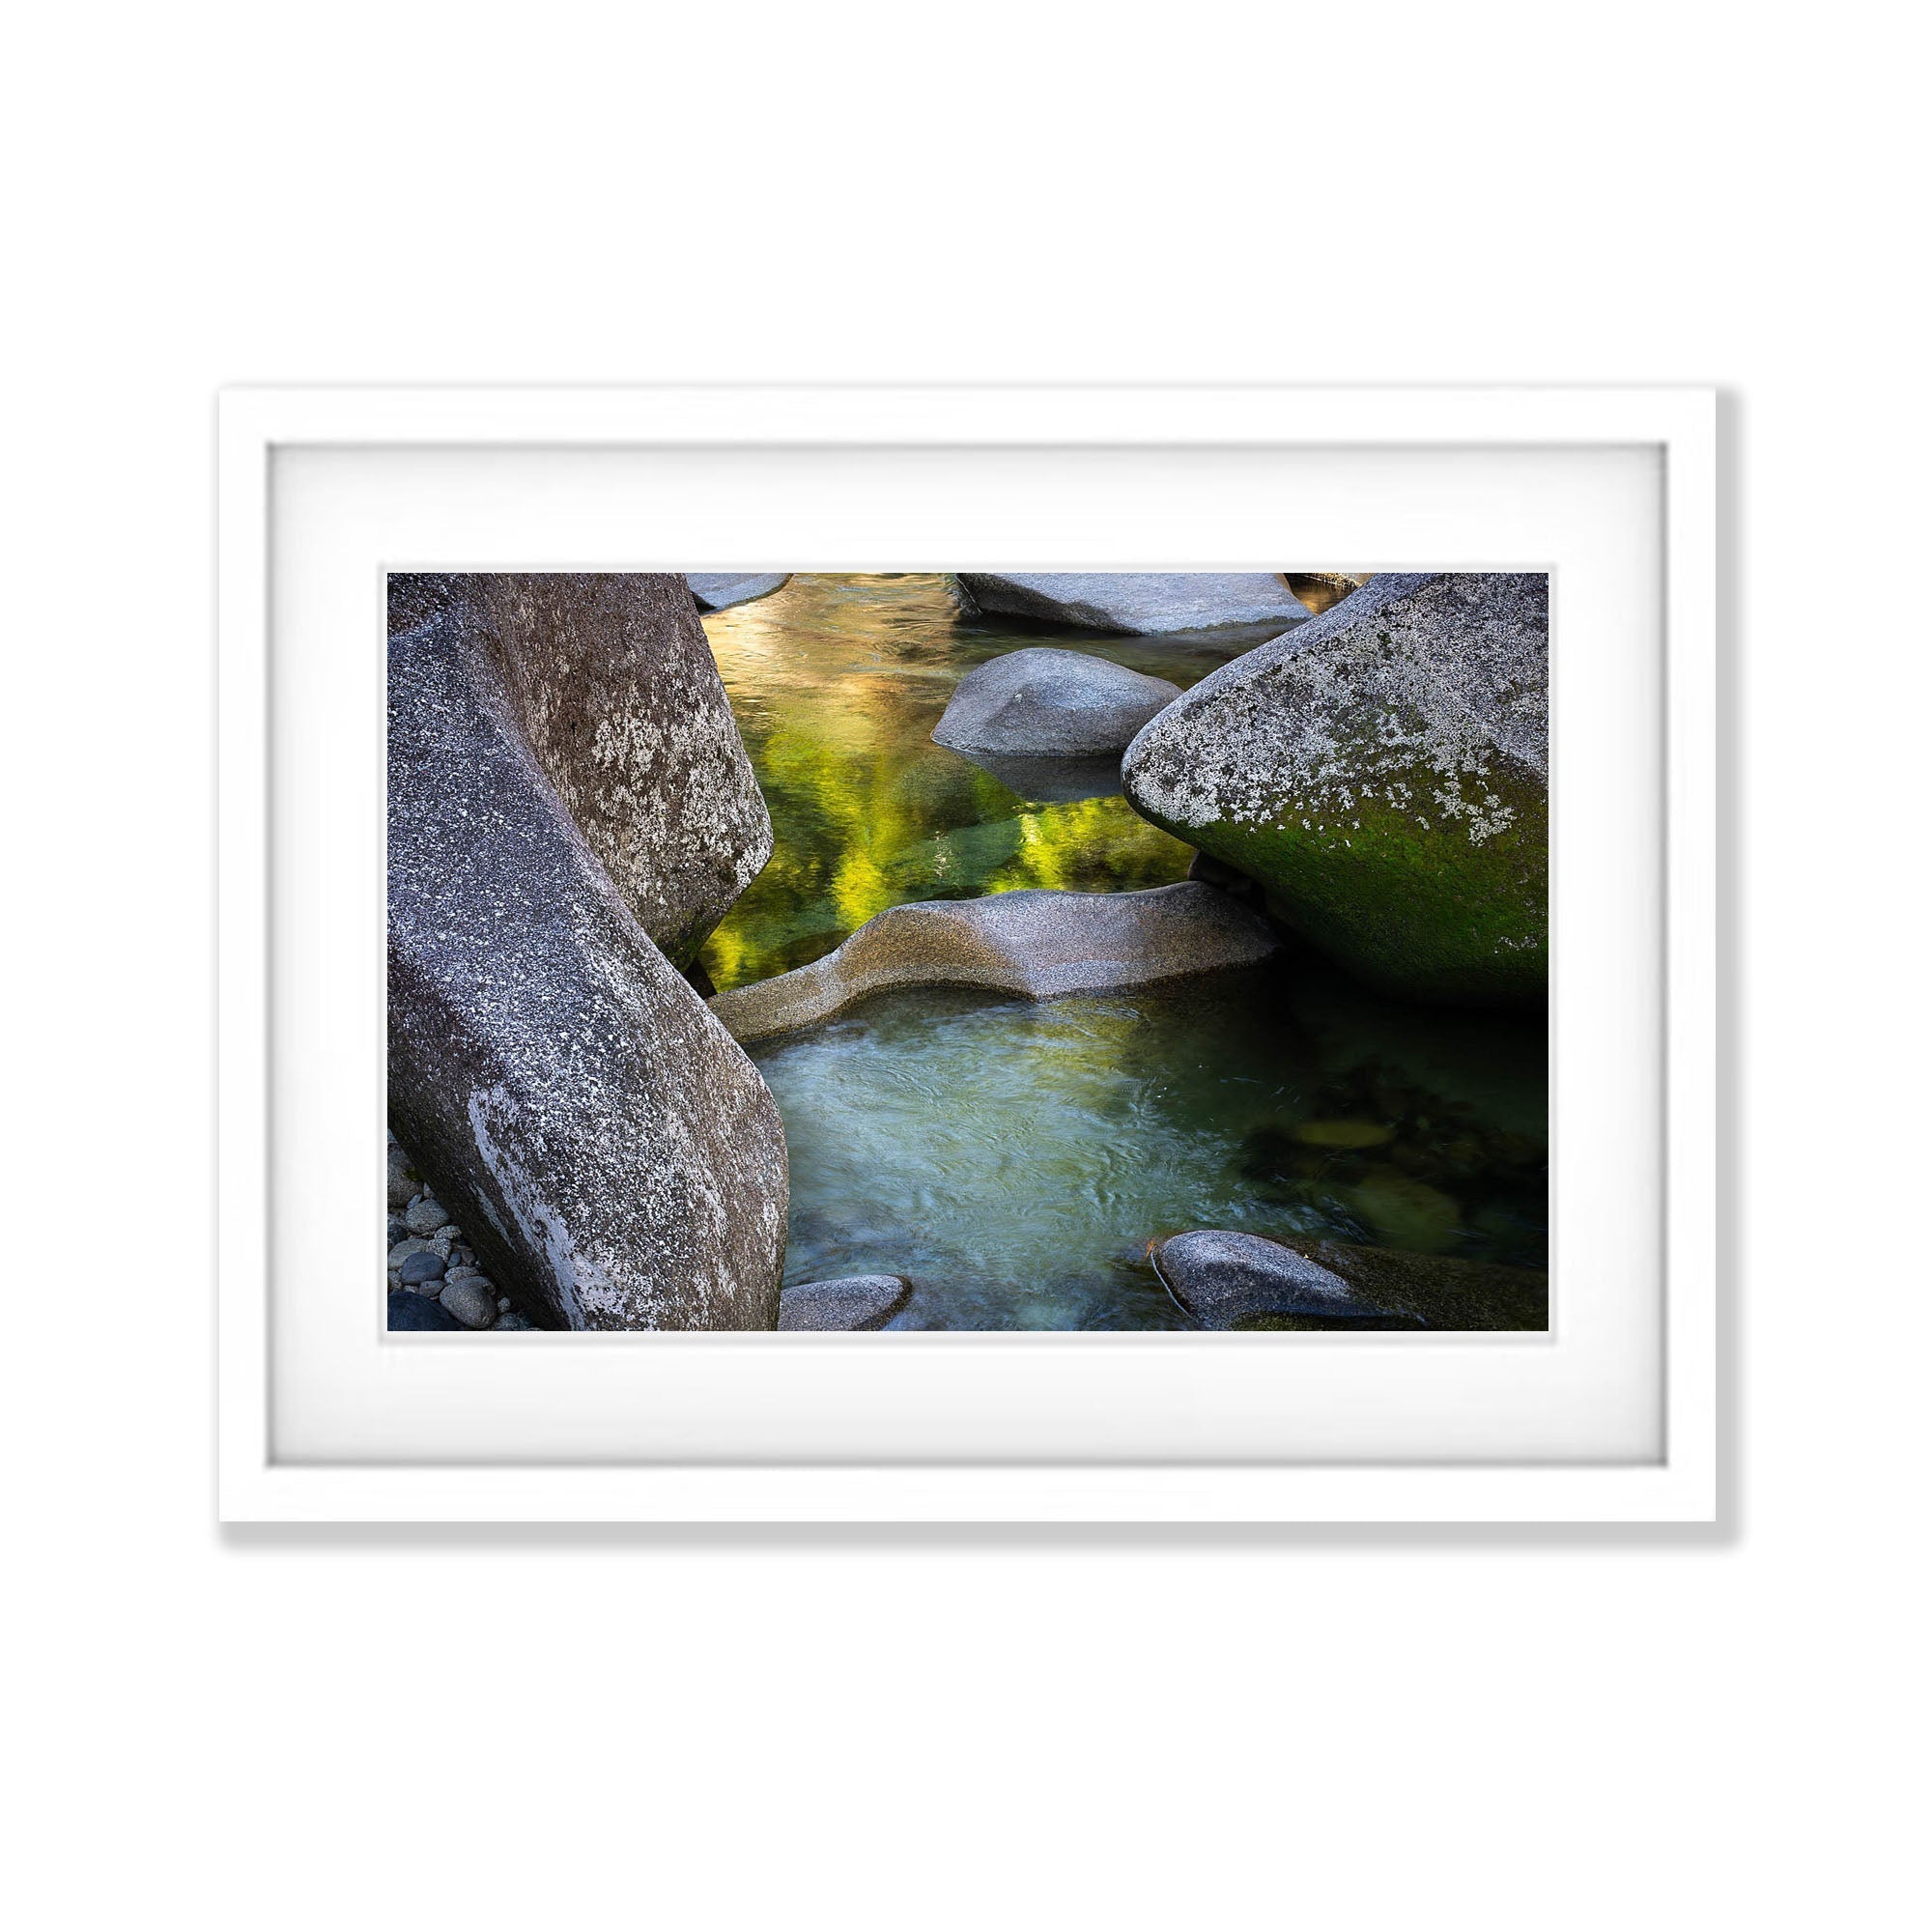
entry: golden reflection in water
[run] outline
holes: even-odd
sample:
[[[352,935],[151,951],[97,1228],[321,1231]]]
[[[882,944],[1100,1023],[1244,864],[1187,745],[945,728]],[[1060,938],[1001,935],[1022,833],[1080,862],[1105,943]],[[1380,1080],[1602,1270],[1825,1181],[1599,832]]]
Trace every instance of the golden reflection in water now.
[[[1052,641],[1091,651],[1188,685],[1233,654],[1236,645],[1041,632],[966,614],[944,576],[800,576],[773,596],[705,618],[705,628],[774,821],[774,857],[706,945],[702,964],[722,989],[817,959],[876,913],[912,899],[975,896],[1029,887],[1129,891],[1183,878],[1192,850],[1142,819],[1121,795],[1053,805],[1023,799],[976,763],[929,741],[955,682],[976,664],[1016,648]]]

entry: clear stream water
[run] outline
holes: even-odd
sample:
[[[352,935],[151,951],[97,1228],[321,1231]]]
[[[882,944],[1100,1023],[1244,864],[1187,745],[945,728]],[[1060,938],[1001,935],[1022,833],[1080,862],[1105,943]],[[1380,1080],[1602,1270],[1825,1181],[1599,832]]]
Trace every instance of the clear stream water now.
[[[873,1270],[909,1275],[916,1294],[894,1327],[1085,1328],[1185,1326],[1145,1257],[1151,1240],[1195,1226],[1306,1235],[1541,1267],[1546,1257],[1546,1047],[1543,1021],[1412,1007],[1381,1000],[1299,950],[1262,967],[1137,992],[1036,1004],[936,989],[879,994],[828,1025],[753,1049],[787,1126],[792,1202],[786,1282]],[[1012,785],[928,739],[954,682],[978,662],[1023,645],[1057,640],[1188,685],[1258,639],[1250,634],[1183,639],[1098,639],[963,616],[940,577],[799,577],[776,595],[704,620],[775,824],[775,857],[708,943],[702,961],[721,988],[810,963],[888,904],[1036,886],[1125,891],[1183,878],[1192,853],[1112,795],[1066,798],[1026,774]]]

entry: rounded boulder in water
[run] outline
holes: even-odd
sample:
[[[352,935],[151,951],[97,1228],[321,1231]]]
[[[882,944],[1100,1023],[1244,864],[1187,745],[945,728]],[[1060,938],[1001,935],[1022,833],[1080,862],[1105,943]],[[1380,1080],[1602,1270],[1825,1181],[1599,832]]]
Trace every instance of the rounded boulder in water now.
[[[980,665],[960,680],[932,737],[935,742],[961,753],[1061,757],[1087,756],[1122,751],[1148,723],[1182,694],[1178,686],[1082,652],[1041,646],[1012,652]]]

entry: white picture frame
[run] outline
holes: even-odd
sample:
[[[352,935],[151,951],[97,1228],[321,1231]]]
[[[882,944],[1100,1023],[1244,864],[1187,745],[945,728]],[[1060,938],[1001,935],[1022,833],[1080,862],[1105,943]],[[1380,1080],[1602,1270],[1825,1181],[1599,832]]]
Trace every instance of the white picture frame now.
[[[1707,388],[738,388],[235,389],[219,401],[220,1158],[218,1511],[224,1520],[1712,1522],[1719,1510],[1716,1231],[1716,395]],[[1644,1376],[1643,1450],[1574,1450],[1549,1419],[1562,1404],[1616,1406],[1609,1383],[1542,1374],[1580,1338],[1574,1322],[1536,1362],[1518,1338],[1434,1338],[1434,1406],[1371,1393],[1424,1372],[1407,1337],[1231,1336],[1172,1338],[955,1337],[900,1355],[907,1393],[889,1401],[877,1368],[881,1337],[612,1337],[473,1338],[464,1357],[394,1348],[367,1321],[316,1315],[332,1277],[275,1245],[281,1221],[328,1232],[358,1198],[371,1050],[380,1065],[380,948],[355,950],[380,914],[381,769],[357,764],[336,845],[303,845],[300,735],[381,724],[379,557],[397,567],[933,568],[931,528],[899,541],[836,523],[837,493],[811,492],[821,523],[783,551],[694,550],[719,504],[764,502],[757,476],[801,476],[811,464],[882,501],[927,494],[925,514],[1011,502],[1033,473],[1147,481],[1148,532],[1029,559],[1077,567],[1251,567],[1260,559],[1368,568],[1482,568],[1537,562],[1517,538],[1477,536],[1577,481],[1575,543],[1587,550],[1598,470],[1650,492],[1658,654],[1653,682],[1592,696],[1592,736],[1615,715],[1657,739],[1625,800],[1645,799],[1658,836],[1626,826],[1621,892],[1657,904],[1655,930],[1630,956],[1589,960],[1605,990],[1642,978],[1627,1020],[1577,1029],[1605,1085],[1642,1066],[1617,1148],[1645,1206],[1629,1253],[1654,1271],[1640,1348],[1602,1341],[1627,1389]],[[1358,529],[1406,467],[1464,478],[1450,497],[1406,497],[1398,551],[1265,550],[1252,529],[1220,554],[1191,526],[1249,474]],[[307,1053],[326,1061],[324,1117],[358,1123],[296,1171],[274,1099]],[[1543,1382],[1541,1448],[1521,1455],[1475,1426],[1489,1376]],[[1558,825],[1588,829],[1591,797],[1564,798],[1564,626],[1586,627],[1555,550]],[[672,554],[596,505],[709,501]],[[824,1382],[846,1430],[754,1431],[785,1390]],[[410,471],[390,536],[352,482],[353,458]],[[343,528],[333,577],[300,563],[279,517]],[[1598,879],[1566,873],[1559,838],[1554,895],[1561,916],[1588,917]],[[1570,1119],[1589,1069],[1559,1052],[1552,1099],[1559,1140]],[[316,966],[270,997],[292,930],[314,939]],[[1623,751],[1573,735],[1575,769],[1614,776]],[[977,1401],[988,1429],[935,1437],[950,1403]],[[541,536],[517,506],[582,504]],[[302,907],[332,893],[338,916],[301,924]],[[276,725],[291,688],[305,696],[299,719]],[[1616,654],[1577,659],[1584,683]],[[1012,1455],[986,1447],[1009,1424]]]

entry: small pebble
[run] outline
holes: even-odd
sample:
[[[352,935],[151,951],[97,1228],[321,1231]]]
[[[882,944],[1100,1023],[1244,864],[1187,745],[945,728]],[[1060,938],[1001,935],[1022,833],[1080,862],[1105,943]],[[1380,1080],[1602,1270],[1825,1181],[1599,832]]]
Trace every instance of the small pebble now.
[[[512,1312],[499,1315],[492,1326],[497,1330],[528,1330],[531,1325],[527,1319],[518,1313]]]
[[[492,1326],[497,1316],[495,1297],[476,1277],[444,1285],[440,1305],[468,1328],[486,1328]]]
[[[497,1306],[499,1314],[504,1314],[510,1312],[512,1305],[510,1297],[504,1296],[498,1298]]]
[[[473,1266],[460,1263],[446,1267],[445,1272],[448,1279],[453,1281],[477,1274],[481,1271]]]
[[[444,1275],[444,1264],[440,1257],[431,1253],[418,1252],[407,1258],[401,1264],[400,1278],[404,1286],[412,1287],[440,1281]]]
[[[448,1224],[450,1217],[441,1205],[425,1196],[411,1205],[403,1217],[411,1231],[419,1236],[431,1236]]]

